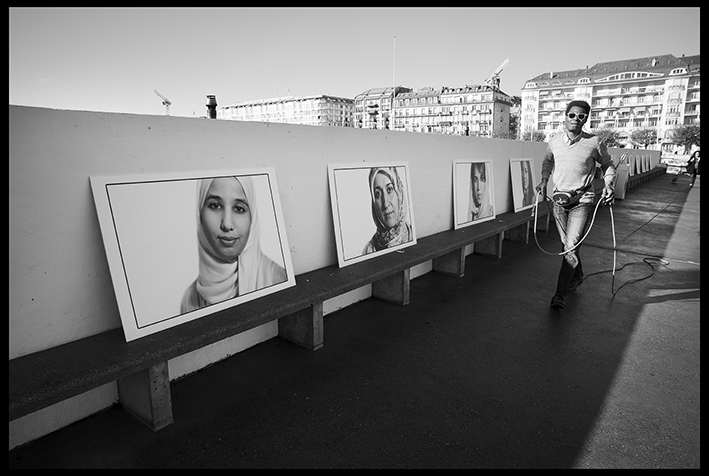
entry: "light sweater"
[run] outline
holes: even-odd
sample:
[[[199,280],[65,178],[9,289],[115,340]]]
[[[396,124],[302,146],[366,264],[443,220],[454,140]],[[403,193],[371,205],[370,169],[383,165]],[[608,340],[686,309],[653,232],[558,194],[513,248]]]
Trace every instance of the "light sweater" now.
[[[581,199],[582,202],[593,202],[595,191],[592,186],[597,162],[603,172],[603,180],[607,186],[613,186],[616,171],[606,147],[596,135],[584,132],[575,141],[570,141],[565,132],[554,136],[549,140],[547,150],[542,165],[541,175],[548,180],[553,170],[554,176],[554,191],[575,191],[591,186]]]

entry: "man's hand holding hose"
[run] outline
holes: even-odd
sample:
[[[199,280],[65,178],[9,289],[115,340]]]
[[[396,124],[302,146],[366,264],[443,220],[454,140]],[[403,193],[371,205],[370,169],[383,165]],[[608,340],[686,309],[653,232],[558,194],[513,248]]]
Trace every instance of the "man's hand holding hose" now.
[[[542,194],[546,195],[546,189],[548,181],[548,179],[543,177],[540,182],[535,188],[535,189],[538,194]]]
[[[612,205],[615,195],[614,187],[612,183],[606,183],[602,192],[600,199],[603,205]]]

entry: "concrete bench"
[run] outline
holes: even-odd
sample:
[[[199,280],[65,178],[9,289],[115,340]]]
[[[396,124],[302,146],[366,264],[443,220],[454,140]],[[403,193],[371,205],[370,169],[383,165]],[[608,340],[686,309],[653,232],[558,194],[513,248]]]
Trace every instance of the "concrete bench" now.
[[[371,283],[373,297],[404,305],[410,302],[410,271],[412,267],[431,260],[434,271],[457,276],[464,276],[466,246],[474,244],[474,252],[500,258],[504,239],[527,243],[534,218],[528,209],[520,212],[501,214],[492,220],[456,230],[449,230],[418,239],[416,245],[341,268],[334,265],[298,275],[295,286],[127,343],[121,328],[115,329],[18,358],[9,361],[9,422],[108,383],[117,381],[120,403],[123,408],[154,431],[173,423],[168,364],[169,360],[278,319],[279,336],[308,349],[316,350],[323,346],[323,301]],[[547,207],[539,206],[538,229],[548,231],[549,215]]]
[[[631,189],[657,176],[665,174],[667,167],[664,165],[659,165],[654,168],[645,172],[634,174],[628,177],[628,188]]]

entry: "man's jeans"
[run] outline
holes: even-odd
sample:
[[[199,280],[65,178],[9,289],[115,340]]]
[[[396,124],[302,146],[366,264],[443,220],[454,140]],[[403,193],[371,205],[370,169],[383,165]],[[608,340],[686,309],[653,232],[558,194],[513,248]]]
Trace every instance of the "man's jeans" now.
[[[594,206],[593,203],[579,203],[570,207],[566,207],[553,203],[553,213],[562,244],[562,251],[569,249],[576,245],[582,239],[586,232],[588,223],[593,211]],[[580,255],[580,246],[571,251],[563,255],[561,267],[559,272],[556,293],[565,296],[570,285],[575,280],[579,280],[583,278],[583,273]]]

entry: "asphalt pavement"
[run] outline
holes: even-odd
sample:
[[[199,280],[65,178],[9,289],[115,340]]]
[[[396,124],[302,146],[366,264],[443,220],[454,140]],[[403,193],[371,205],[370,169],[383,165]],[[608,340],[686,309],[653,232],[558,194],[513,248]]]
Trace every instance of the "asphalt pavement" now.
[[[526,244],[504,241],[502,258],[469,254],[464,278],[457,278],[430,272],[411,281],[411,304],[402,307],[371,298],[324,316],[324,348],[312,352],[275,337],[171,384],[174,424],[154,433],[116,406],[9,452],[9,468],[700,468],[700,176],[692,188],[686,175],[673,184],[671,175],[658,176],[632,189],[612,207],[600,207],[581,252],[587,278],[561,312],[550,308],[560,262],[557,230],[535,233]]]

